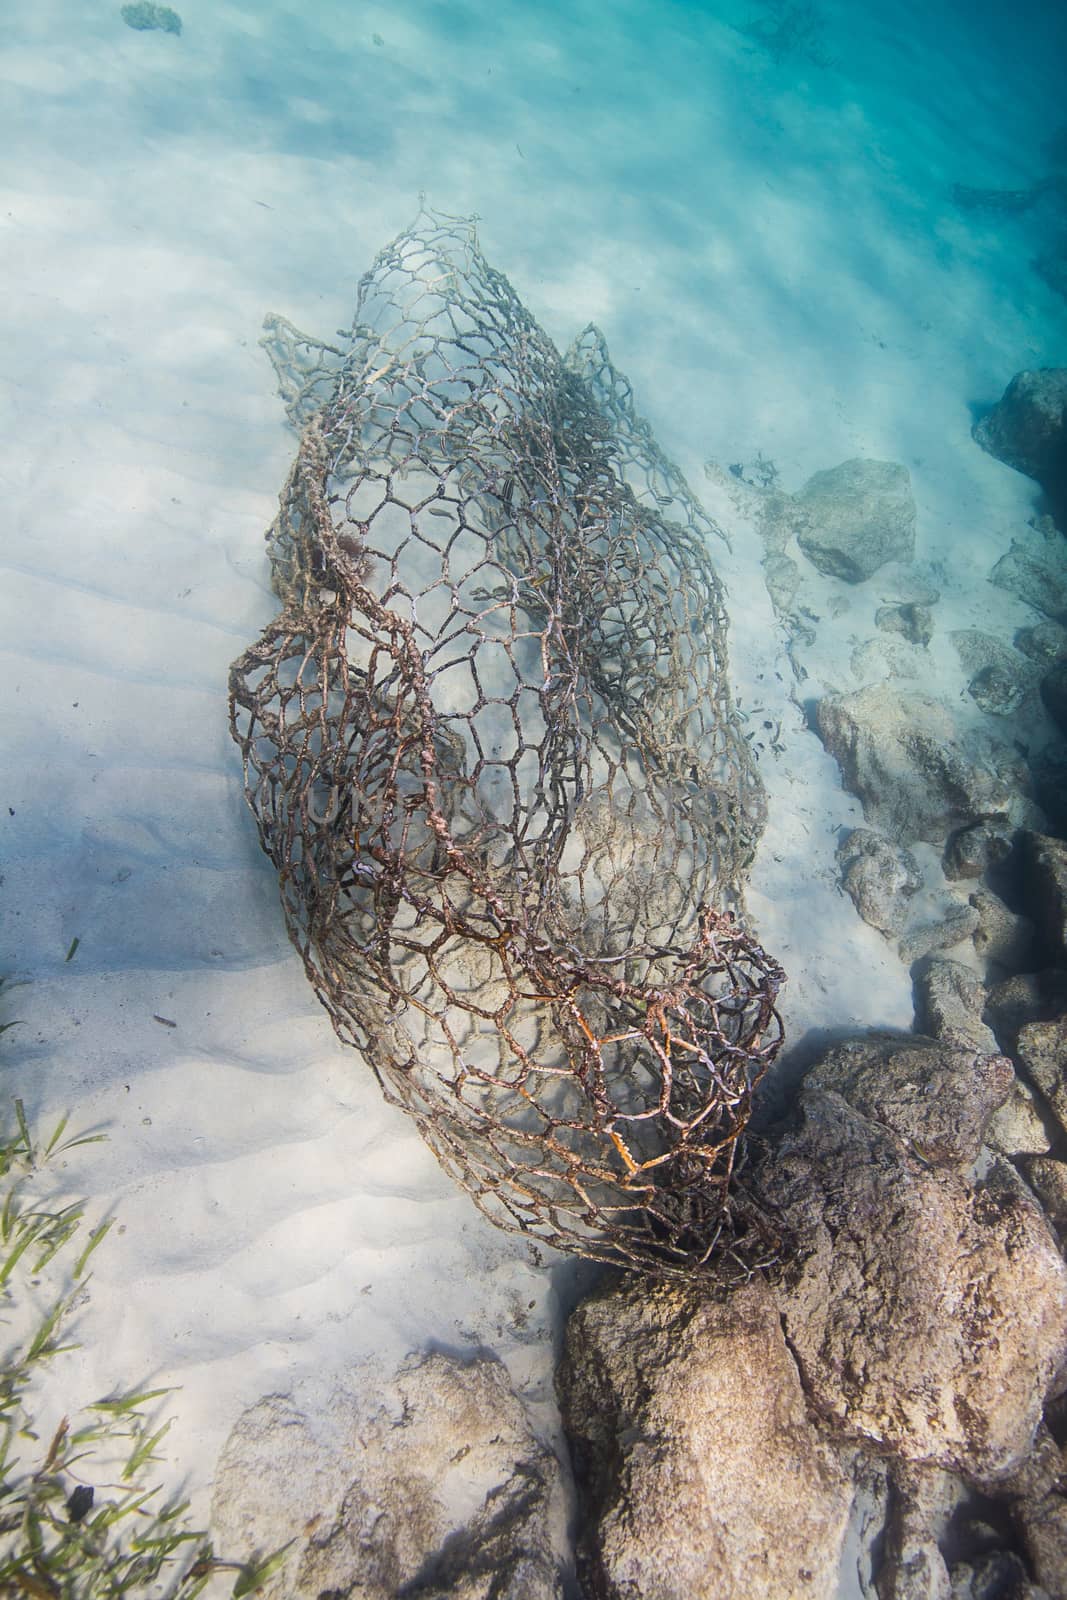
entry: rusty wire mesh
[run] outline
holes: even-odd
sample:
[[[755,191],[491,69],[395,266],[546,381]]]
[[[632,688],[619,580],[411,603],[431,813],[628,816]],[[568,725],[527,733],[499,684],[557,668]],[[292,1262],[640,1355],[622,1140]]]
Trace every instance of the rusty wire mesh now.
[[[727,689],[724,598],[707,549],[713,528],[658,448],[593,327],[561,358],[503,278],[483,260],[471,224],[426,213],[384,250],[361,282],[354,329],[330,347],[271,317],[266,342],[302,440],[268,540],[281,613],[232,667],[230,714],[263,847],[278,869],[288,929],[338,1033],[372,1062],[387,1097],[407,1109],[441,1163],[495,1222],[594,1258],[671,1276],[728,1256],[744,1268],[774,1249],[767,1229],[728,1188],[753,1089],[781,1043],[775,1000],[782,973],[739,922],[741,880],[762,824],[762,792]]]

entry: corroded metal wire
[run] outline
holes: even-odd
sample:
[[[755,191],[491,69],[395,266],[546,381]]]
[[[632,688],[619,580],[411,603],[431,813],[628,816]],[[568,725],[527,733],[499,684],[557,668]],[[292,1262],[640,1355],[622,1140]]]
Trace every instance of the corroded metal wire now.
[[[776,995],[784,974],[740,923],[742,879],[763,822],[763,795],[728,692],[724,598],[708,552],[714,528],[656,445],[593,327],[561,358],[502,276],[481,257],[471,224],[425,213],[381,253],[360,284],[355,326],[338,345],[322,345],[272,317],[266,341],[302,442],[268,537],[280,614],[231,668],[231,718],[263,847],[278,869],[288,929],[339,1035],[372,1062],[387,1097],[405,1108],[442,1164],[495,1222],[597,1259],[673,1276],[727,1258],[743,1271],[774,1252],[772,1232],[729,1184],[754,1088],[781,1044]]]

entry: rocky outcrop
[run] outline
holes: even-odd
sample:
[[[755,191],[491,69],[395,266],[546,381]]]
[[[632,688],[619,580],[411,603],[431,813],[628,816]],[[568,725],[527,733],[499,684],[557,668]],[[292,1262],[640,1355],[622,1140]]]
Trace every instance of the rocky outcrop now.
[[[1030,1155],[1022,1163],[1027,1180],[1039,1199],[1046,1214],[1062,1245],[1067,1237],[1067,1163],[1047,1155]]]
[[[1021,1030],[1029,1023],[1054,1019],[1067,1009],[1067,973],[1054,967],[1040,972],[1014,976],[992,986],[987,994],[983,1018],[994,1031],[1000,1048],[1008,1055],[1015,1056]]]
[[[908,901],[922,886],[922,875],[917,862],[910,852],[893,845],[872,829],[856,829],[851,831],[839,846],[836,854],[841,873],[841,884],[852,899],[860,916],[870,925],[889,935],[896,935],[902,930],[907,916]]]
[[[901,938],[898,944],[898,952],[902,961],[909,966],[934,952],[953,948],[973,938],[980,928],[980,915],[974,906],[955,905],[949,908],[939,920],[913,928]]]
[[[1054,622],[1067,625],[1067,548],[1062,535],[1048,517],[1038,520],[1031,538],[1013,541],[1008,552],[997,562],[990,575],[991,582],[1020,599]]]
[[[293,1552],[269,1591],[276,1600],[315,1600],[327,1594],[354,1600],[468,1600],[559,1600],[563,1592],[554,1541],[561,1539],[563,1508],[558,1461],[534,1436],[502,1364],[487,1358],[465,1363],[439,1352],[412,1360],[394,1374],[364,1368],[340,1382],[325,1404],[301,1405],[299,1396],[268,1395],[240,1417],[217,1465],[212,1528],[227,1548],[270,1550],[292,1538]]]
[[[981,1021],[986,995],[985,987],[974,971],[964,963],[941,956],[934,956],[919,966],[915,976],[916,1026],[925,1034],[939,1042],[959,1046],[982,1055],[997,1054],[997,1043],[992,1031]]]
[[[842,1095],[855,1111],[884,1125],[927,1161],[942,1165],[969,1166],[977,1157],[990,1116],[1008,1098],[1013,1078],[1012,1064],[1005,1056],[979,1054],[974,1048],[916,1036],[872,1033],[831,1049],[805,1078],[805,1092],[820,1091]]]
[[[760,1170],[760,1186],[767,1200],[778,1206],[801,1257],[779,1298],[788,1338],[816,1412],[850,1437],[872,1441],[906,1460],[935,1464],[975,1479],[992,1480],[1018,1466],[1030,1447],[1051,1384],[1067,1356],[1067,1271],[1041,1210],[1007,1162],[995,1160],[983,1181],[969,1182],[953,1167],[935,1164],[881,1121],[856,1109],[838,1092],[807,1086],[801,1095],[801,1121]]]
[[[1025,970],[1032,956],[1034,944],[1034,927],[1029,918],[1012,912],[995,894],[980,888],[969,895],[969,906],[979,914],[979,924],[973,935],[974,948],[979,956],[992,968],[998,970],[1000,975]]]
[[[910,644],[925,648],[930,642],[934,633],[934,619],[931,605],[915,602],[884,605],[875,611],[875,624],[880,630],[902,635]]]
[[[1015,805],[1022,778],[1012,751],[979,729],[961,733],[955,714],[944,704],[919,694],[902,695],[885,685],[874,685],[852,693],[824,695],[816,709],[817,729],[825,747],[837,760],[845,787],[860,799],[868,822],[904,846],[921,839],[941,844],[951,831],[993,817],[1007,816]]]
[[[1063,1509],[1041,1416],[1067,1362],[1067,1270],[1040,1206],[1007,1160],[991,1156],[982,1139],[1019,1087],[1008,1060],[959,1043],[889,1035],[864,1037],[829,1051],[805,1079],[797,1118],[768,1141],[747,1181],[755,1197],[775,1208],[790,1243],[781,1280],[716,1299],[713,1286],[650,1287],[627,1283],[579,1306],[570,1319],[559,1386],[584,1512],[585,1592],[596,1600],[764,1600],[835,1594],[851,1560],[862,1583],[883,1600],[983,1600],[1000,1593],[1040,1596],[1004,1527],[1010,1509],[1029,1567],[1047,1584],[1060,1570]],[[999,1531],[989,1525],[990,1497],[1000,1502]]]
[[[1016,649],[1039,667],[1046,668],[1059,660],[1067,657],[1067,630],[1061,624],[1047,621],[1018,629],[1013,640]]]
[[[1043,1591],[1056,1600],[1067,1593],[1067,1460],[1047,1427],[1041,1426],[1033,1449],[1025,1463],[1000,1486],[1020,1534],[1035,1576]]]
[[[973,428],[973,436],[982,447],[999,460],[1039,482],[1058,507],[1067,488],[1067,368],[1020,372],[1012,379],[1000,401]]]
[[[1062,838],[1067,838],[1067,743],[1054,741],[1030,757],[1030,779],[1034,799],[1044,816],[1046,829]]]
[[[947,841],[942,860],[944,876],[951,881],[982,878],[991,868],[1003,865],[1011,855],[1011,843],[1005,832],[987,823],[980,823],[959,830],[951,835]]]
[[[989,715],[1006,716],[1014,714],[1023,704],[1032,686],[1033,671],[1015,651],[994,636],[975,629],[955,630],[950,636],[968,678],[968,692],[980,709]]]
[[[1054,1019],[1033,1021],[1022,1027],[1019,1033],[1015,1051],[1016,1058],[1026,1077],[1040,1091],[1061,1128],[1067,1133],[1067,1010]]]
[[[862,582],[891,560],[909,561],[914,556],[916,511],[907,469],[900,464],[856,458],[815,474],[794,499],[796,537],[801,550],[822,574],[851,583]]]
[[[1067,966],[1067,842],[1032,832],[1023,837],[1023,860],[1024,882],[1028,907],[1036,925],[1046,958],[1058,966]]]
[[[764,557],[763,566],[765,583],[773,606],[776,612],[782,615],[788,615],[792,609],[800,583],[800,570],[796,562],[786,554],[773,552]]]
[[[699,1289],[652,1287],[632,1282],[578,1307],[569,1321],[558,1383],[563,1416],[589,1515],[583,1553],[587,1594],[606,1600],[823,1600],[833,1592],[852,1497],[849,1473],[808,1415],[796,1367],[786,1344],[772,1293],[755,1283],[718,1302]]]
[[[1067,736],[1067,659],[1057,661],[1042,678],[1040,685],[1040,694],[1042,702],[1050,718],[1062,735]]]

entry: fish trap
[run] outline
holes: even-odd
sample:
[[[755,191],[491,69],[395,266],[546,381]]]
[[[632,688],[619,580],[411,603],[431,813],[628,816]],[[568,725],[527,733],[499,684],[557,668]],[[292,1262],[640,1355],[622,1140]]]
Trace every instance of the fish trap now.
[[[268,319],[267,344],[302,441],[267,540],[281,612],[231,668],[231,720],[262,845],[278,870],[288,930],[338,1034],[372,1063],[387,1098],[406,1109],[442,1165],[495,1223],[599,1260],[673,1277],[727,1258],[745,1272],[775,1253],[773,1230],[731,1181],[755,1086],[781,1045],[776,999],[783,972],[740,923],[741,882],[763,822],[763,794],[728,691],[725,604],[707,546],[715,530],[634,409],[631,391],[591,326],[563,359],[503,278],[482,258],[472,225],[426,212],[379,255],[360,283],[354,327],[336,346],[313,341],[279,318]]]

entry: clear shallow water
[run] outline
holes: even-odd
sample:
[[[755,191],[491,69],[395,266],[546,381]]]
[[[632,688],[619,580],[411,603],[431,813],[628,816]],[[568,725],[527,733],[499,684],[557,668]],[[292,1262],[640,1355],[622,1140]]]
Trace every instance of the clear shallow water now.
[[[0,61],[0,409],[3,790],[2,966],[31,978],[18,1003],[30,1026],[5,1037],[4,1074],[31,1107],[106,1121],[112,1138],[71,1181],[120,1209],[126,1228],[97,1266],[94,1345],[70,1365],[88,1398],[134,1369],[186,1384],[175,1450],[200,1485],[239,1406],[308,1368],[443,1337],[490,1343],[549,1418],[557,1291],[512,1242],[482,1227],[320,1017],[283,933],[273,881],[245,816],[223,711],[226,665],[273,611],[261,539],[295,446],[257,342],[263,312],[274,309],[325,339],[351,319],[356,278],[419,205],[481,215],[482,247],[560,346],[595,319],[664,447],[733,535],[733,553],[715,552],[731,592],[733,673],[742,702],[785,719],[786,755],[765,762],[772,820],[751,895],[756,925],[791,973],[785,1011],[792,1041],[854,1023],[910,1025],[908,974],[836,890],[835,831],[860,816],[791,703],[751,525],[702,469],[770,457],[787,489],[853,454],[904,462],[919,505],[917,562],[942,574],[946,625],[1012,629],[1031,618],[984,577],[1037,504],[1035,487],[984,456],[969,438],[972,419],[1021,367],[1062,363],[1067,305],[1030,265],[1067,232],[1054,196],[1015,216],[960,208],[952,185],[1022,190],[1048,172],[1067,40],[1057,7],[825,7],[774,50],[775,17],[760,5],[480,6],[181,6],[182,35],[134,31],[111,9],[52,3],[8,18]],[[871,595],[852,591],[821,639],[811,689],[846,684],[852,641],[870,627]],[[957,696],[959,665],[942,639],[931,650],[931,686]]]

